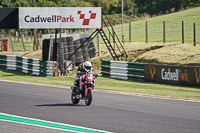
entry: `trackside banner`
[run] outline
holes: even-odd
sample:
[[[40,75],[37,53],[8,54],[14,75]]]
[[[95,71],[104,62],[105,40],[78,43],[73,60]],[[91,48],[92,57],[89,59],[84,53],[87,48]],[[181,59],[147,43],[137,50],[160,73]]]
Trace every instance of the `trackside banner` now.
[[[153,81],[163,83],[177,84],[188,85],[200,86],[200,67],[198,66],[184,66],[168,65],[150,64],[145,64],[144,68],[145,74],[145,81]]]
[[[37,29],[52,28],[101,28],[101,18],[102,16],[101,7],[19,7],[19,27],[20,29],[24,29],[29,28],[27,29],[32,29],[39,28]]]

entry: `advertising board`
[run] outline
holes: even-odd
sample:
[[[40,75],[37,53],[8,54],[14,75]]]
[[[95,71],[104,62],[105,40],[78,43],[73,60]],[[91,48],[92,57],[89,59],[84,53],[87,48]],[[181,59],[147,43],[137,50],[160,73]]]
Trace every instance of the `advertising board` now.
[[[37,29],[52,28],[101,28],[101,22],[102,12],[101,7],[19,7],[19,27],[20,29],[24,29],[29,28],[27,29],[32,29],[39,28]]]
[[[145,72],[145,81],[153,81],[163,83],[177,84],[190,85],[200,86],[200,67],[198,66],[184,66],[168,65],[150,64],[145,64],[144,68]]]

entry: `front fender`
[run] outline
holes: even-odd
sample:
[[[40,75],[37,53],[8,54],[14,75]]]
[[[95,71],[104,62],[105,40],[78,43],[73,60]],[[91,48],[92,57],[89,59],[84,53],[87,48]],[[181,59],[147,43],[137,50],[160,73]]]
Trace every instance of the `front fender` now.
[[[93,88],[89,87],[85,89],[85,93],[86,97],[88,94],[88,90],[93,90],[91,89]]]

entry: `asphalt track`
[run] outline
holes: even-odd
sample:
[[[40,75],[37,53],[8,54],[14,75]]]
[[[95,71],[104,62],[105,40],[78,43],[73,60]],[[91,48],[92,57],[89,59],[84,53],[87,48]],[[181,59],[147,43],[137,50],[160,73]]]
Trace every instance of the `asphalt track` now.
[[[81,101],[79,105],[72,105],[70,98],[71,90],[67,88],[36,85],[0,81],[0,112],[15,115],[32,118],[68,124],[113,132],[120,133],[200,133],[200,102],[186,101],[182,100],[141,96],[133,95],[129,95],[96,91],[93,92],[94,99],[91,106],[85,106],[84,101]],[[14,130],[17,133],[23,132],[24,126],[31,132],[43,131],[48,133],[54,132],[54,130],[46,129],[38,129],[36,127],[32,127],[0,121],[0,133]]]

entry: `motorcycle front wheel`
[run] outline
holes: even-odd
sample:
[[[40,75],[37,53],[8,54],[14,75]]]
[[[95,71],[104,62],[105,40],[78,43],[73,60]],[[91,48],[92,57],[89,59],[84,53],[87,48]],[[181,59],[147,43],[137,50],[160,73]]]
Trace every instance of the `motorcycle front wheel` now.
[[[89,88],[88,93],[85,99],[85,103],[88,107],[92,102],[92,89],[91,91]]]
[[[73,92],[71,94],[71,100],[73,104],[78,104],[80,100],[80,98],[77,98],[77,94]]]

